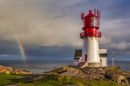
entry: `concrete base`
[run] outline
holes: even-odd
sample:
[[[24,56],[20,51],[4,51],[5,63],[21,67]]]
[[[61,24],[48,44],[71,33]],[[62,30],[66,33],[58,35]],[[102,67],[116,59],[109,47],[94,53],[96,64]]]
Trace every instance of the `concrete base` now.
[[[84,63],[81,67],[82,68],[88,67],[88,63]]]
[[[101,67],[101,64],[99,63],[88,63],[88,67]]]

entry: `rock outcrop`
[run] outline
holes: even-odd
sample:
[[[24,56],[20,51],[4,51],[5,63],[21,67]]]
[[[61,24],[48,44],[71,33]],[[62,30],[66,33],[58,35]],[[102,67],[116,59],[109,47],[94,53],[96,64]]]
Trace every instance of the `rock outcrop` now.
[[[62,67],[45,73],[51,73],[56,74],[62,76],[70,76],[83,79],[88,80],[109,80],[117,82],[121,84],[125,84],[129,86],[129,82],[128,77],[130,77],[130,73],[122,70],[118,67],[99,67],[95,68],[94,66],[94,68],[90,67],[87,67],[82,69],[78,67],[72,66],[64,66],[66,67]]]
[[[25,70],[21,68],[16,68],[10,67],[0,66],[0,73],[11,74],[19,74],[28,75],[32,74],[32,72]]]

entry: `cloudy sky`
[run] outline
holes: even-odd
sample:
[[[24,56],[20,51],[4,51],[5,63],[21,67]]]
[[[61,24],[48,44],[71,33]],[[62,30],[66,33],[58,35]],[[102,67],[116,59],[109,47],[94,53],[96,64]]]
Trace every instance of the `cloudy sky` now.
[[[82,24],[80,17],[81,12],[85,12],[87,13],[89,9],[93,9],[96,8],[100,10],[101,12],[101,30],[103,34],[102,38],[100,42],[100,46],[104,48],[108,48],[109,50],[114,52],[118,55],[130,55],[130,8],[130,0],[0,0],[0,55],[10,54],[13,55],[17,54],[16,55],[20,54],[20,52],[18,46],[17,40],[18,38],[21,42],[25,50],[26,54],[31,55],[39,55],[43,56],[50,55],[57,55],[66,56],[73,56],[74,49],[79,48],[82,46],[82,41],[79,37],[79,33],[81,32]]]

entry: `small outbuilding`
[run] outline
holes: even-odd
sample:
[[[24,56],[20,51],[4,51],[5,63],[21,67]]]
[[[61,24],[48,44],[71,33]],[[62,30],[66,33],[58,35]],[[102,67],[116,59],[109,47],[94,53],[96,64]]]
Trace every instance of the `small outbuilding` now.
[[[107,63],[108,54],[108,50],[106,49],[99,49],[100,62],[100,66],[103,67],[108,66]],[[74,60],[74,64],[76,65],[80,65],[78,64],[83,63],[82,58],[82,50],[80,49],[76,50],[75,49]],[[86,61],[85,59],[84,63],[87,62],[87,53],[86,55],[86,59],[85,57]]]

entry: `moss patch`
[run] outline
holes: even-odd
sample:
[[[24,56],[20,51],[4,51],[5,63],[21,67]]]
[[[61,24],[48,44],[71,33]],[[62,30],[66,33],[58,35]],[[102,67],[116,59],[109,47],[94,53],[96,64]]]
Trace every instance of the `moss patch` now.
[[[67,85],[82,86],[124,86],[126,85],[122,85],[112,81],[98,80],[86,80],[72,77],[68,76],[64,76],[60,77],[62,76],[52,75],[49,75],[45,76],[41,79],[37,81],[35,81],[31,83],[23,83],[19,85],[22,86],[63,86]]]
[[[16,82],[12,81],[14,79],[24,77],[21,75],[17,75],[5,74],[0,74],[0,86],[3,86],[9,84],[15,83]]]

